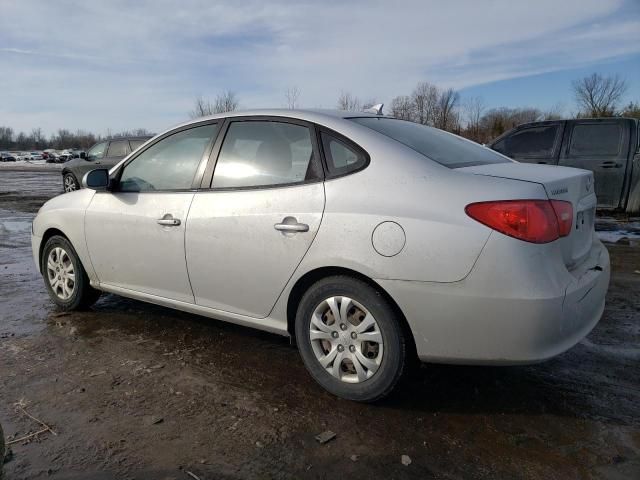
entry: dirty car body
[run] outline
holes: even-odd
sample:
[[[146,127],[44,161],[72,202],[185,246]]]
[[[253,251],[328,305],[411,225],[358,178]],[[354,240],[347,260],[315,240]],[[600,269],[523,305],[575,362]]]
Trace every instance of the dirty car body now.
[[[91,288],[294,337],[308,369],[322,386],[338,395],[355,400],[374,400],[389,393],[402,372],[403,359],[415,354],[424,362],[512,365],[542,361],[567,350],[588,334],[602,316],[610,272],[608,252],[594,234],[595,198],[592,172],[570,168],[522,164],[454,135],[388,117],[346,112],[268,110],[225,114],[189,122],[162,133],[104,174],[104,181],[84,177],[89,188],[56,197],[44,205],[33,222],[33,256],[54,301],[66,308],[85,274]],[[56,271],[74,270],[73,281]],[[64,260],[65,248],[77,261]]]

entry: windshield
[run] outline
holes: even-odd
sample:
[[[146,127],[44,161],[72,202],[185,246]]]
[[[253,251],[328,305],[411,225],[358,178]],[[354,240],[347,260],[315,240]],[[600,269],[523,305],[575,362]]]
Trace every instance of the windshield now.
[[[438,129],[406,121],[385,117],[378,118],[374,117],[349,118],[350,120],[370,128],[409,147],[428,158],[449,168],[457,168],[498,163],[507,163],[509,160],[493,151],[480,145],[457,136]]]

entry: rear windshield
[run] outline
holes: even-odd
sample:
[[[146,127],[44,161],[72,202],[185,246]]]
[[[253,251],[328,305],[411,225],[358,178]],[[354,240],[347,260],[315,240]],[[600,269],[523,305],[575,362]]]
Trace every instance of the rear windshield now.
[[[508,163],[510,160],[485,147],[438,129],[406,121],[390,118],[361,117],[349,119],[370,128],[409,147],[428,158],[449,168],[457,168],[498,163]]]

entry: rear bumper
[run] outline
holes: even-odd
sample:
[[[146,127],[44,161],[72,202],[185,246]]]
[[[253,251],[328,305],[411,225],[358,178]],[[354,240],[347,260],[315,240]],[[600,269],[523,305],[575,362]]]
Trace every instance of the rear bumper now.
[[[605,247],[595,236],[588,256],[577,269],[569,271],[564,267],[559,249],[551,243],[547,246],[529,245],[522,249],[522,241],[517,246],[520,252],[512,259],[510,249],[518,241],[499,235],[493,235],[469,276],[460,282],[445,284],[392,280],[379,280],[380,284],[396,301],[405,314],[413,333],[419,357],[424,361],[446,363],[475,364],[523,364],[540,362],[564,352],[576,344],[590,332],[602,316],[610,275],[609,255]]]

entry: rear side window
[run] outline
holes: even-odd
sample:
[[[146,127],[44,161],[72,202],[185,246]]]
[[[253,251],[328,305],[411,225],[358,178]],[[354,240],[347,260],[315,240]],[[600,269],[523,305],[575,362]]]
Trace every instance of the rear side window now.
[[[363,152],[354,146],[350,145],[336,137],[323,131],[321,134],[322,144],[327,164],[328,173],[332,176],[340,176],[360,169],[366,165],[367,158]]]
[[[126,155],[128,151],[128,141],[124,140],[120,140],[116,141],[112,141],[109,146],[107,154],[107,157],[122,157]]]
[[[449,168],[457,168],[470,166],[509,162],[509,160],[495,152],[476,143],[438,129],[406,121],[390,118],[380,117],[362,117],[349,119],[355,122],[368,127],[390,138],[403,144],[428,158]]]
[[[570,156],[586,156],[615,155],[619,154],[622,132],[621,124],[576,124],[573,129],[569,153]]]
[[[225,137],[215,168],[213,179],[213,188],[237,188],[260,187],[295,184],[319,178],[315,164],[311,132],[306,126],[274,121],[237,121],[231,123]]]
[[[522,129],[517,131],[503,139],[494,145],[494,149],[508,156],[517,157],[550,157],[553,152],[559,130],[559,125],[549,125]]]

